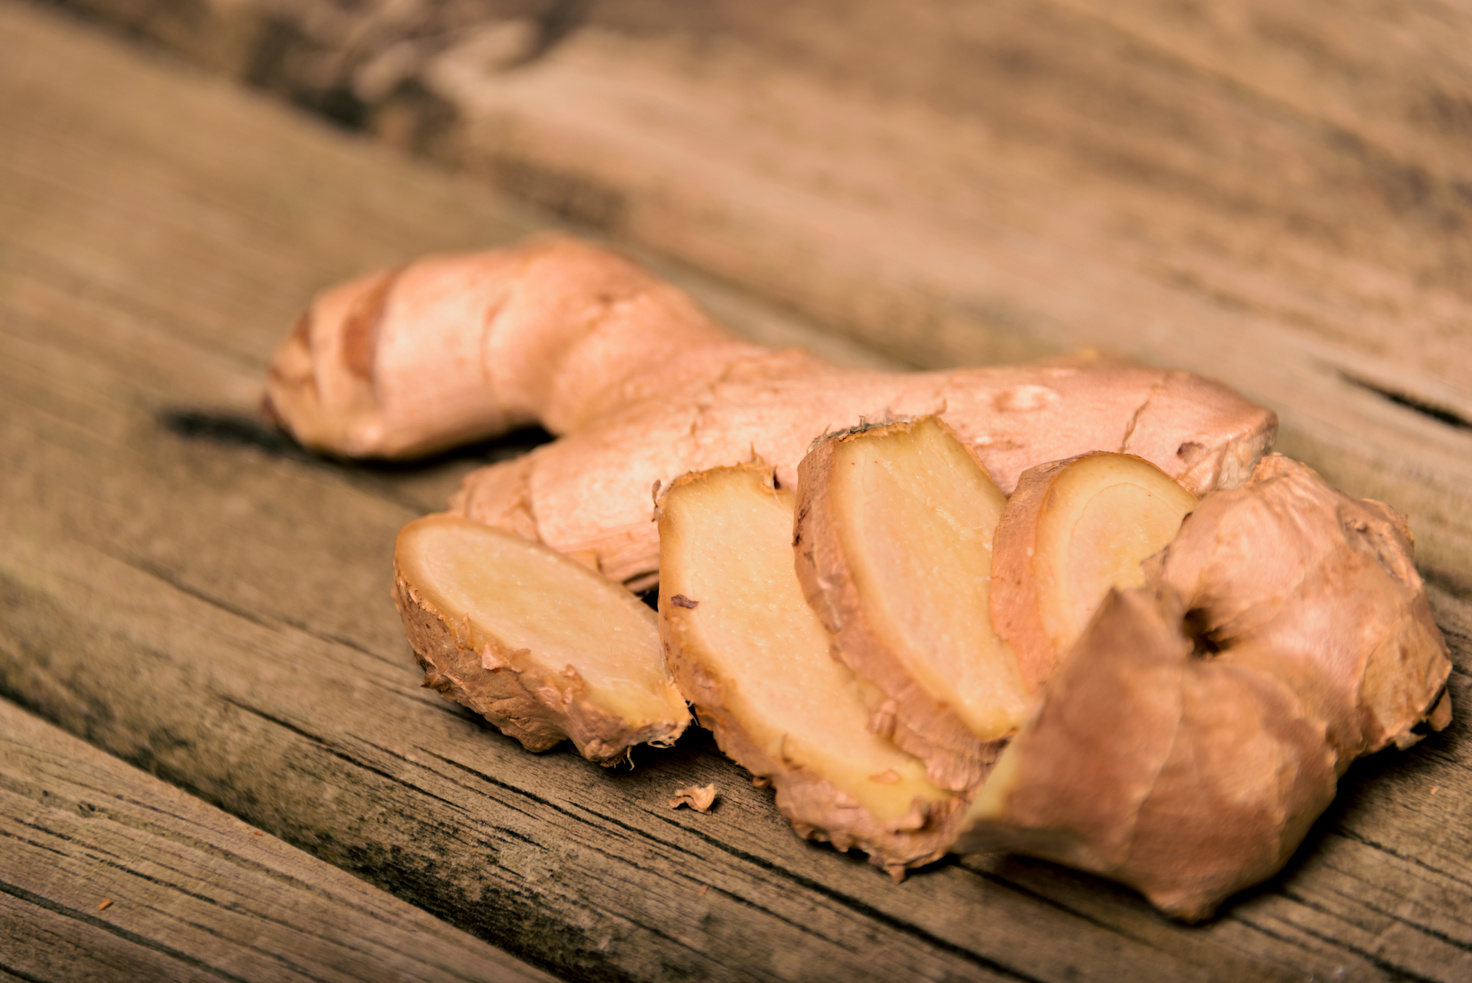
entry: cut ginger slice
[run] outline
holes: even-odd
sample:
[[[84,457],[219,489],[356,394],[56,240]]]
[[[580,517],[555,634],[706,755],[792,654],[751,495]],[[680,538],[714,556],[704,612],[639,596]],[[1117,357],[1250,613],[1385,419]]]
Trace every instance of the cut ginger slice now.
[[[1166,547],[1177,534],[1186,515],[1196,508],[1197,498],[1150,462],[1127,454],[1097,452],[1043,465],[1024,472],[996,530],[990,612],[997,631],[1014,649],[1030,690],[1041,685],[1079,638],[1111,588],[1122,590],[1146,586],[1141,562]]]
[[[544,546],[457,516],[439,514],[412,521],[398,535],[395,550],[395,598],[411,644],[425,673],[425,685],[476,711],[532,751],[546,750],[567,737],[590,760],[607,765],[623,760],[635,743],[671,744],[689,724],[689,713],[662,659],[655,614],[619,584]]]
[[[940,857],[953,839],[963,801],[927,781],[924,764],[868,729],[869,709],[856,676],[830,656],[828,633],[806,603],[794,571],[792,547],[793,495],[774,487],[771,469],[753,464],[696,473],[676,480],[662,497],[658,513],[661,548],[660,623],[666,654],[679,685],[725,752],[760,779],[771,779],[778,807],[803,837],[829,840],[840,849],[860,848],[893,874]]]
[[[943,421],[929,417],[836,433],[816,442],[801,465],[796,542],[798,575],[809,601],[833,635],[836,656],[871,685],[871,729],[928,762],[930,780],[955,791],[972,787],[982,779],[1004,740],[1023,723],[1030,699],[1015,656],[992,627],[989,610],[992,536],[1007,501],[981,464]]]

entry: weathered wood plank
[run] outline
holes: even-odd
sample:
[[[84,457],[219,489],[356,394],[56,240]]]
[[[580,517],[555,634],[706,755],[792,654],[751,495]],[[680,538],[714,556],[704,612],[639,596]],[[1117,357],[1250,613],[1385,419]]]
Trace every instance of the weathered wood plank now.
[[[921,873],[897,887],[856,859],[798,842],[761,791],[698,739],[641,756],[634,772],[604,772],[563,751],[533,757],[420,688],[388,598],[392,534],[408,517],[435,506],[459,472],[495,447],[421,471],[352,469],[307,457],[248,425],[264,357],[317,278],[408,252],[501,235],[513,222],[502,204],[462,184],[415,169],[211,83],[65,31],[22,8],[0,8],[0,74],[0,460],[0,694],[289,842],[543,966],[585,979],[840,979],[861,978],[1140,979],[1465,978],[1472,886],[1463,846],[1472,832],[1465,723],[1405,754],[1361,767],[1291,873],[1202,928],[1169,924],[1128,892],[1042,863],[972,859]],[[1472,654],[1467,604],[1443,593],[1437,611],[1453,632],[1463,706]],[[712,816],[669,811],[663,801],[675,786],[716,782],[723,797]]]
[[[551,981],[550,977],[342,872],[187,795],[0,700],[0,896],[0,968],[32,979],[245,980],[275,981],[438,980]]]
[[[1472,586],[1472,349],[1466,327],[1472,320],[1472,62],[1465,53],[1472,22],[1465,7],[1436,0],[1399,4],[1250,0],[1230,6],[1145,0],[1096,5],[1063,0],[969,4],[844,0],[597,3],[578,0],[500,0],[471,7],[442,0],[378,0],[297,5],[269,0],[65,0],[262,86],[374,131],[602,229],[692,262],[920,365],[1003,360],[1049,348],[1091,345],[1219,376],[1282,413],[1283,447],[1352,492],[1384,499],[1409,514],[1426,566]]]

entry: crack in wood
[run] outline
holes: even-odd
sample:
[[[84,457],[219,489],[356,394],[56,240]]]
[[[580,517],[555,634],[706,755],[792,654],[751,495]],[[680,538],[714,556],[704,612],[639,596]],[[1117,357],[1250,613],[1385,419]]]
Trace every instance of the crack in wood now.
[[[987,882],[1029,898],[1037,902],[1059,910],[1070,916],[1075,917],[1149,948],[1173,956],[1146,938],[1128,932],[1117,925],[1105,921],[1041,892],[1036,891],[1013,879],[977,868],[961,860],[956,864],[959,868]],[[1068,875],[1092,879],[1088,874],[1070,870]],[[1109,885],[1105,890],[1120,890],[1116,885]]]
[[[655,815],[654,818],[680,828],[724,852],[776,874],[829,899],[852,911],[927,943],[942,951],[989,970],[1026,983],[1043,983],[1039,979],[936,935],[925,928],[892,915],[867,903],[807,877],[782,867],[773,862],[674,821],[668,817]]]
[[[776,911],[753,900],[713,885],[716,890],[742,905],[762,912],[797,929],[805,934],[809,934],[842,948],[842,941],[828,937],[811,926],[794,921]],[[685,849],[674,843],[658,838],[647,832],[615,818],[598,812],[584,806],[585,810],[602,820],[618,826],[642,838],[695,860],[702,859],[691,851]],[[688,828],[679,826],[682,830]]]
[[[150,875],[127,864],[100,857],[94,857],[89,852],[88,857],[95,860],[99,865],[106,866],[145,881],[156,886],[166,888],[180,894],[226,910],[241,911],[238,906],[224,904],[216,899],[190,890],[178,884]],[[157,865],[166,869],[172,869],[160,861],[154,860]]]
[[[1336,888],[1331,888],[1331,893],[1352,905],[1362,906],[1377,915],[1390,920],[1420,934],[1425,935],[1456,949],[1472,952],[1472,943],[1454,938],[1445,933],[1426,925],[1420,925],[1367,900],[1363,894],[1349,892]],[[1403,901],[1413,900],[1397,893],[1396,897]]]
[[[1409,409],[1425,417],[1460,430],[1472,430],[1472,420],[1446,405],[1428,397],[1413,394],[1364,379],[1343,370],[1336,370],[1339,377],[1346,382],[1360,389],[1370,392],[1395,405]]]
[[[1443,877],[1468,889],[1472,889],[1472,881],[1461,878],[1444,869],[1433,867],[1416,857],[1404,854],[1388,846],[1370,839],[1346,827],[1341,823],[1333,826],[1333,833],[1351,841],[1383,853],[1405,863],[1411,864],[1438,876]]]
[[[1378,969],[1414,983],[1446,983],[1439,980],[1421,975],[1394,963],[1373,952],[1355,945],[1344,939],[1337,939],[1300,924],[1294,923],[1294,928],[1328,945],[1345,950],[1365,960]],[[1283,896],[1319,914],[1341,921],[1346,921],[1322,905],[1308,899],[1285,887],[1281,892]]]
[[[53,983],[53,981],[44,980],[39,977],[33,976],[3,962],[0,962],[0,972],[10,975],[27,983]]]
[[[468,815],[468,810],[459,804],[430,792],[375,766],[359,760],[346,752],[335,747],[325,739],[283,719],[228,695],[221,694],[218,698],[223,702],[291,732],[309,741],[334,757],[417,793],[440,802],[463,815]]]
[[[280,612],[261,613],[242,606],[187,583],[175,573],[152,561],[104,545],[96,547],[99,551],[128,566],[161,581],[179,592],[264,628],[279,632],[283,626],[299,631],[321,641],[346,647],[379,661],[401,668],[404,662],[339,634],[320,630]]]
[[[69,857],[70,854],[25,837],[18,836],[13,833],[0,829],[0,837],[9,838],[28,845],[34,848],[53,853],[60,857]],[[23,825],[32,825],[27,823],[22,822]],[[50,830],[41,830],[50,833]]]
[[[249,980],[208,964],[198,958],[97,917],[62,904],[0,879],[0,892],[32,905],[103,931],[146,949],[154,951],[185,964],[234,983],[255,983]]]
[[[1241,916],[1236,912],[1231,912],[1222,919],[1228,921],[1305,952],[1313,952],[1316,951],[1301,939],[1291,937],[1282,933],[1272,931],[1260,924],[1247,918]],[[1278,965],[1286,965],[1279,962]]]

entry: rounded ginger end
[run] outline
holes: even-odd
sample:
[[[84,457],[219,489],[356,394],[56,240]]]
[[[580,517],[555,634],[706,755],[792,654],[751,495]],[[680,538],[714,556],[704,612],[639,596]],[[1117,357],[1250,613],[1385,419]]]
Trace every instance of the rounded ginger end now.
[[[486,716],[506,732],[539,749],[569,736],[587,757],[606,762],[620,760],[633,743],[673,741],[689,722],[688,712],[662,659],[655,615],[626,589],[546,547],[457,516],[433,515],[412,522],[400,532],[395,548],[396,599],[429,684]]]

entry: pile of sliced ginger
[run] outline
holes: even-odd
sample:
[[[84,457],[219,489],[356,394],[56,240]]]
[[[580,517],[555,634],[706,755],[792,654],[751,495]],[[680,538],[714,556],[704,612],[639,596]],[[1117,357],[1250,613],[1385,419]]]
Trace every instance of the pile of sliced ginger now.
[[[1355,758],[1449,724],[1446,646],[1431,617],[1404,520],[1387,506],[1342,495],[1305,466],[1270,452],[1275,417],[1213,381],[1088,357],[1030,366],[905,375],[841,369],[796,352],[769,352],[725,334],[676,291],[611,253],[560,238],[491,254],[432,258],[323,293],[272,361],[267,412],[308,444],[335,453],[403,457],[538,419],[560,438],[524,457],[471,474],[448,512],[412,521],[397,537],[395,598],[427,684],[478,712],[533,751],[570,739],[589,760],[612,765],[638,743],[671,744],[696,715],[730,757],[775,791],[776,806],[803,836],[861,850],[895,876],[951,852],[1010,851],[1066,863],[1132,885],[1170,915],[1195,920],[1283,866]],[[658,582],[658,614],[629,590]]]

